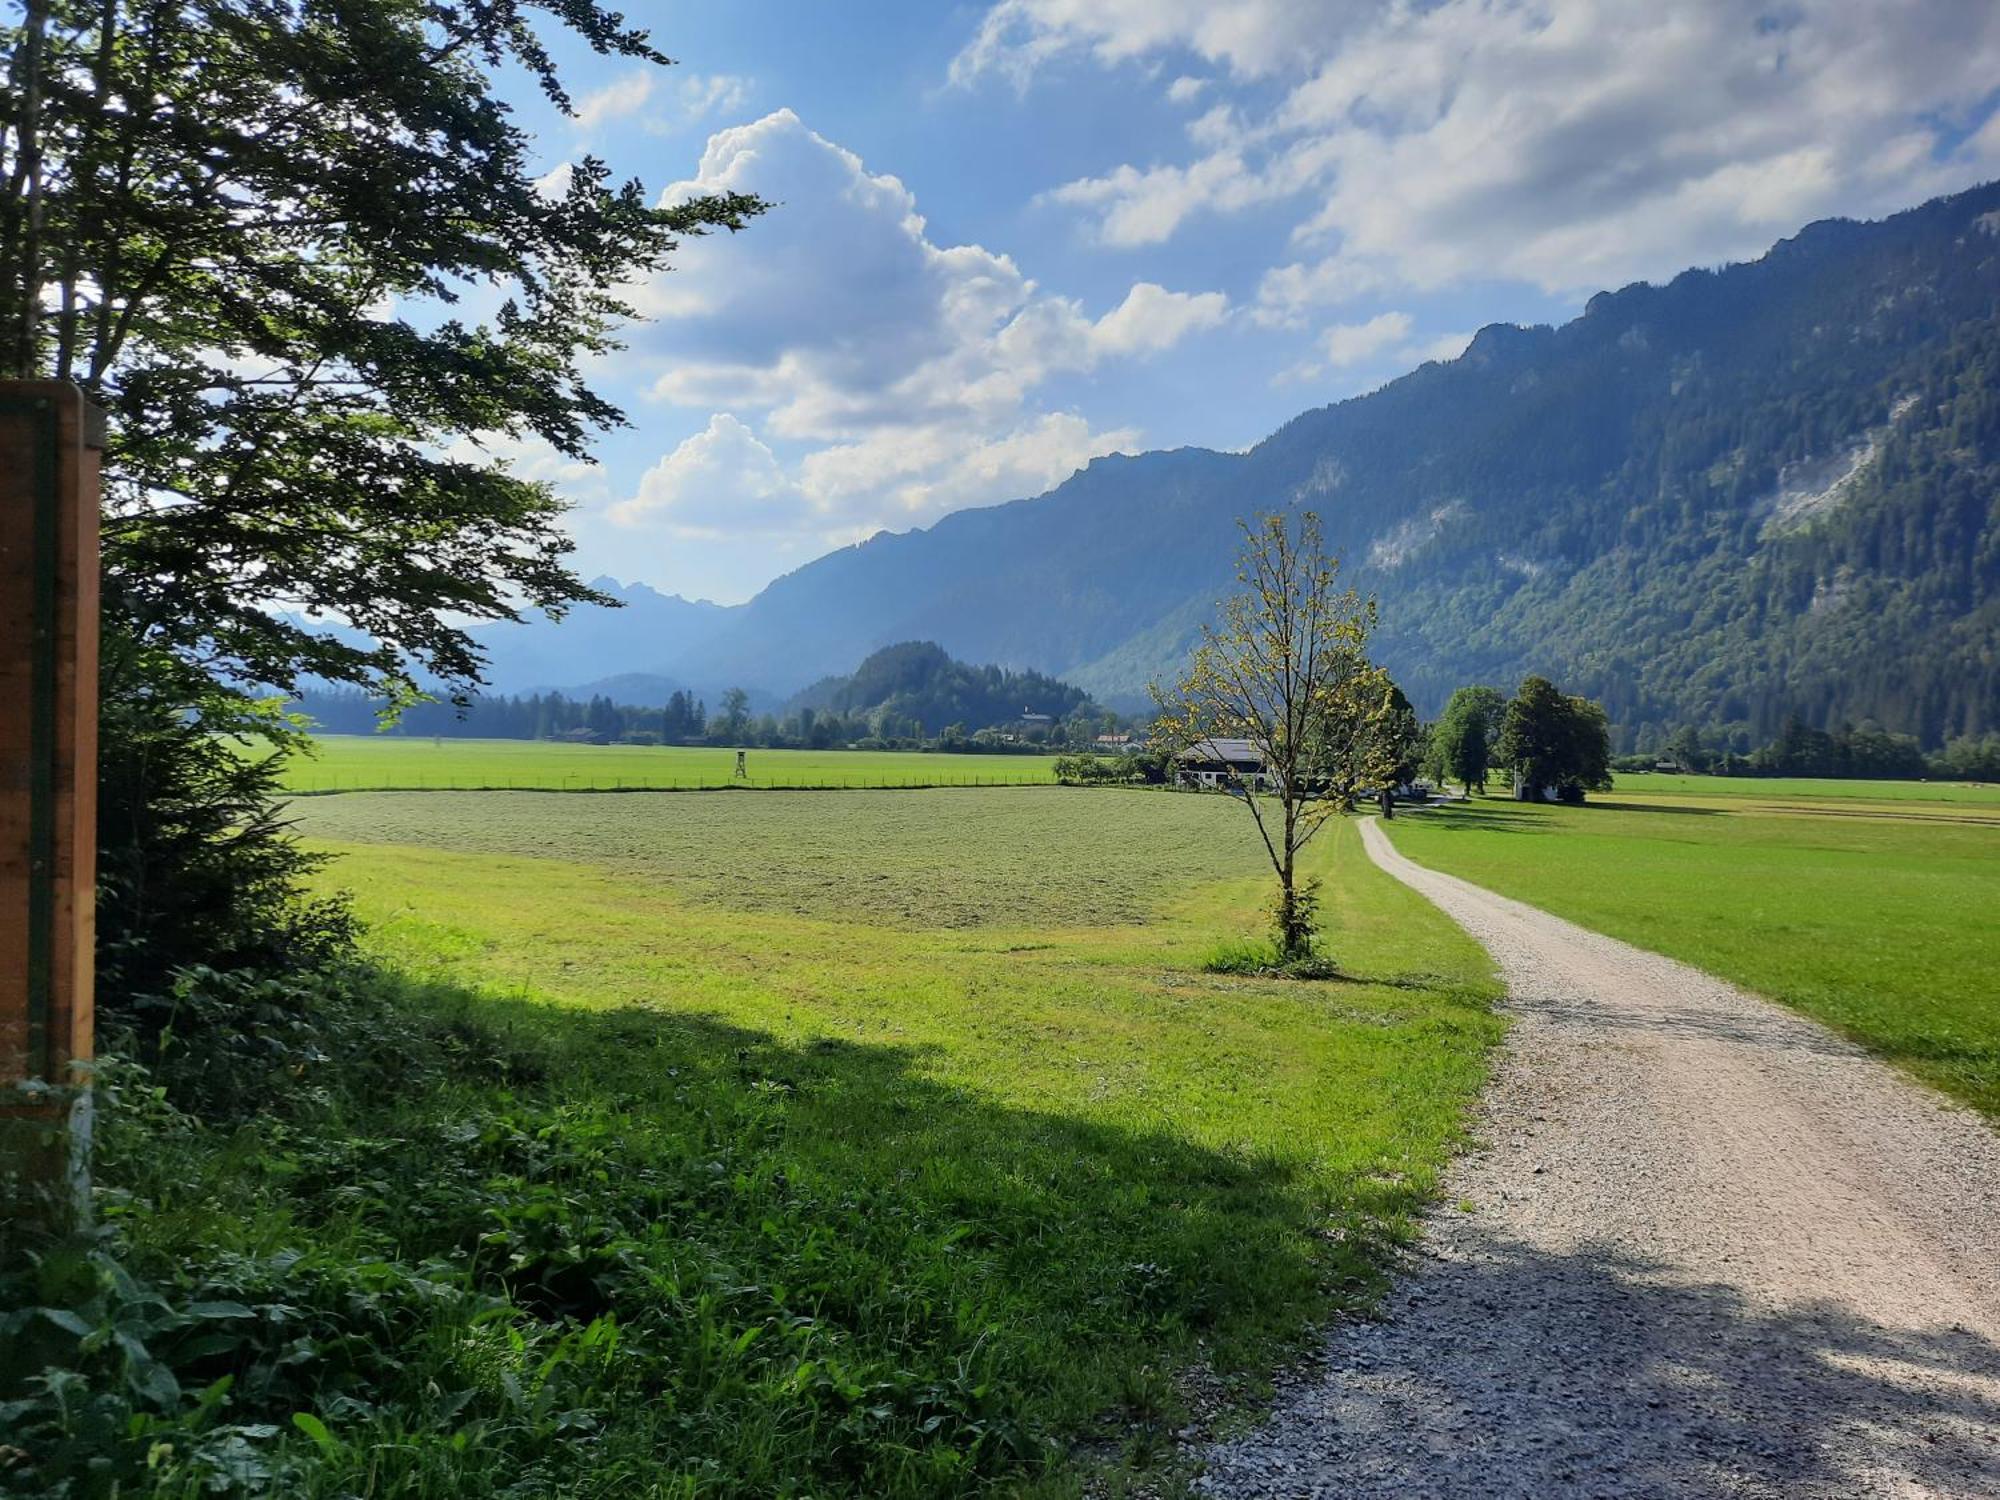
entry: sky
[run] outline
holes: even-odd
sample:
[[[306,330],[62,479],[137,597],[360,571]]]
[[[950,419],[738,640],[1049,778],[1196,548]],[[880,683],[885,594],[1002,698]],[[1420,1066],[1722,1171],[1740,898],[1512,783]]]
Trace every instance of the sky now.
[[[834,547],[1050,488],[1097,455],[1186,446],[1244,449],[1301,411],[1363,393],[1428,360],[1453,358],[1483,324],[1565,321],[1597,290],[1753,257],[1815,218],[1878,216],[2000,175],[2000,7],[1991,0],[1387,0],[1068,0],[623,3],[677,65],[663,69],[559,47],[575,108],[566,118],[516,79],[506,87],[550,174],[591,153],[665,202],[702,191],[752,191],[775,205],[741,234],[686,241],[669,270],[630,290],[644,317],[590,375],[630,418],[587,467],[502,441],[490,449],[570,498],[579,571],[731,604]]]

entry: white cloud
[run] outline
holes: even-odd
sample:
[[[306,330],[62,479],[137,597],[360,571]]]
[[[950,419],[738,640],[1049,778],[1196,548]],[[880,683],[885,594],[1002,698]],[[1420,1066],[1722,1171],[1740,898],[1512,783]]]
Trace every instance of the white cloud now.
[[[1434,360],[1449,361],[1462,354],[1473,336],[1468,333],[1447,333],[1425,337],[1413,336],[1416,319],[1402,310],[1390,310],[1361,321],[1333,324],[1321,329],[1316,339],[1316,356],[1284,368],[1271,380],[1274,386],[1317,380],[1339,371],[1358,370],[1370,376],[1362,385],[1350,388],[1345,394],[1356,394],[1385,378]]]
[[[1361,323],[1334,325],[1323,331],[1321,344],[1327,363],[1335,367],[1344,367],[1360,363],[1390,347],[1405,342],[1414,322],[1407,312],[1389,311]]]
[[[677,68],[666,72],[658,69],[630,72],[587,94],[576,102],[574,123],[580,136],[589,136],[618,121],[637,118],[655,133],[738,113],[750,99],[751,81],[737,75],[686,73]]]
[[[1433,361],[1448,362],[1455,360],[1465,352],[1474,337],[1474,333],[1461,331],[1438,335],[1410,346],[1406,352],[1415,363],[1420,364]]]
[[[665,458],[621,514],[628,523],[688,516],[698,494],[761,512],[790,505],[794,521],[837,541],[885,526],[926,522],[952,508],[1039,492],[1097,455],[1137,445],[1135,430],[1100,431],[1075,412],[1047,409],[1037,398],[1044,382],[1112,361],[1153,357],[1227,321],[1229,302],[1220,292],[1187,293],[1142,281],[1095,318],[1080,302],[1043,291],[1009,258],[979,246],[935,244],[908,188],[781,111],[711,137],[695,178],[667,189],[666,201],[702,192],[753,191],[782,205],[738,236],[686,241],[673,271],[634,289],[634,300],[653,321],[634,330],[624,362],[658,400],[707,412],[733,412]],[[688,480],[727,447],[756,479],[746,497],[714,482]]]
[[[748,101],[751,91],[750,81],[740,76],[724,74],[685,74],[677,77],[674,90],[675,101],[684,120],[690,122],[738,113]]]
[[[1171,292],[1153,283],[1140,283],[1131,288],[1124,302],[1090,326],[1089,336],[1093,349],[1112,355],[1165,351],[1191,332],[1218,326],[1228,314],[1227,297],[1217,292],[1190,294]]]
[[[1321,246],[1322,289],[1348,282],[1429,288],[1472,279],[1507,277],[1565,294],[1759,253],[1773,238],[1818,215],[1884,213],[2000,172],[2000,137],[1989,108],[2000,73],[2000,7],[1987,0],[1797,0],[1761,9],[1730,0],[1447,0],[1437,4],[1158,0],[1001,0],[953,67],[961,81],[995,70],[1024,80],[1045,63],[1073,55],[1106,65],[1199,56],[1242,78],[1290,74],[1282,99],[1250,121],[1218,116],[1195,137],[1190,160],[1123,165],[1053,190],[1053,200],[1084,210],[1101,240],[1120,247],[1164,241],[1193,216],[1299,202],[1298,242]],[[1253,316],[1284,324],[1327,294],[1287,301],[1280,286]]]
[[[1312,264],[1294,263],[1269,269],[1261,277],[1251,318],[1262,327],[1302,327],[1315,309],[1337,305],[1383,290],[1385,276],[1375,269],[1331,256]]]
[[[1169,165],[1140,170],[1127,164],[1102,177],[1079,179],[1050,190],[1044,197],[1056,203],[1095,210],[1097,238],[1109,246],[1126,248],[1156,244],[1169,240],[1187,218],[1200,211],[1227,213],[1288,196],[1282,177],[1255,170],[1233,149],[1220,149],[1184,167]]]
[[[643,475],[635,495],[610,507],[609,518],[625,528],[665,521],[680,536],[716,536],[798,531],[811,517],[812,509],[803,491],[786,473],[773,452],[732,414],[714,414],[704,430],[684,440]]]
[[[1179,104],[1186,104],[1195,101],[1207,87],[1209,82],[1205,79],[1185,75],[1176,78],[1168,88],[1168,97],[1170,101]]]
[[[967,86],[988,73],[1003,75],[1023,87],[1042,66],[1067,55],[1084,55],[1110,66],[1171,50],[1191,53],[1243,76],[1260,76],[1293,68],[1347,29],[1355,15],[1369,8],[1355,0],[1001,0],[986,13],[977,32],[951,64],[951,81]]]
[[[581,97],[575,105],[575,122],[579,130],[589,132],[609,123],[637,114],[653,96],[654,76],[651,72],[633,72]]]

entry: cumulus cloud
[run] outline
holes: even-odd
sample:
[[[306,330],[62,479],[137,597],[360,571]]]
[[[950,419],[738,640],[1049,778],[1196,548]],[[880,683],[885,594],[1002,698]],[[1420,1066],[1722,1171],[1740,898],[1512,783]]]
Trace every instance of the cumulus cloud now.
[[[1254,118],[1191,140],[1190,158],[1119,166],[1056,188],[1049,197],[1081,210],[1104,242],[1128,247],[1167,239],[1192,217],[1297,201],[1296,242],[1319,253],[1292,269],[1301,285],[1315,269],[1314,302],[1344,285],[1429,287],[1500,276],[1564,294],[1758,253],[1776,236],[1818,215],[1883,213],[1993,175],[2000,165],[1991,99],[2000,68],[2000,9],[1987,0],[1808,0],[1760,9],[1729,0],[1447,0],[1430,5],[1223,0],[1208,4],[1001,0],[953,67],[961,82],[993,70],[1021,78],[1063,56],[1111,65],[1202,57],[1240,79],[1277,77],[1281,98]],[[1280,324],[1301,316],[1281,284],[1257,315]]]
[[[1389,311],[1361,323],[1332,325],[1322,333],[1321,342],[1327,363],[1335,367],[1345,367],[1362,362],[1388,348],[1406,340],[1414,323],[1407,312]]]
[[[686,439],[644,473],[635,494],[610,508],[610,520],[625,527],[664,521],[680,536],[744,535],[796,530],[811,518],[812,506],[799,486],[786,474],[775,454],[732,414],[713,414],[704,430]]]
[[[751,191],[783,205],[739,237],[687,241],[673,271],[634,289],[634,301],[647,316],[623,358],[658,401],[709,412],[733,412],[662,460],[621,516],[628,525],[671,517],[686,525],[700,494],[755,511],[782,511],[830,538],[930,520],[952,508],[1037,492],[1097,455],[1137,445],[1134,429],[1098,430],[1076,412],[1045,409],[1037,389],[1056,376],[1091,371],[1108,361],[1150,358],[1226,321],[1231,306],[1220,292],[1182,292],[1142,281],[1101,313],[1042,289],[1007,256],[978,246],[935,244],[910,190],[894,176],[871,172],[855,154],[811,131],[789,110],[711,136],[696,176],[666,190],[665,202],[712,191]],[[728,450],[757,477],[747,496],[685,476],[710,474],[713,454]]]
[[[617,120],[629,117],[643,109],[654,93],[654,75],[649,72],[632,72],[580,97],[575,105],[575,122],[580,131],[590,132]]]

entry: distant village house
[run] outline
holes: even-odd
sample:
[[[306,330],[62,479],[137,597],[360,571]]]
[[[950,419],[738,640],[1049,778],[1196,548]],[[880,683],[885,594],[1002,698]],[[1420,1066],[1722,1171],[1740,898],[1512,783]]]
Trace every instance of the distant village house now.
[[[1252,742],[1244,739],[1211,738],[1196,742],[1176,754],[1176,784],[1185,788],[1212,788],[1251,785],[1262,789],[1272,786],[1271,778],[1265,774],[1263,755]]]

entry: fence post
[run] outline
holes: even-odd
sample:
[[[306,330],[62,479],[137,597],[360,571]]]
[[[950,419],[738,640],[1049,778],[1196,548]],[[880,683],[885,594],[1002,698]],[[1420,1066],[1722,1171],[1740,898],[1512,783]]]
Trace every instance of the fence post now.
[[[99,602],[99,465],[103,439],[103,415],[66,381],[0,381],[0,1184],[20,1208],[60,1229],[87,1217],[90,1114],[89,1064],[93,1055]]]

